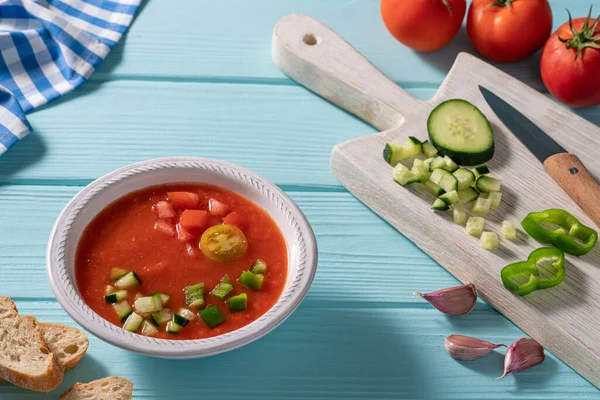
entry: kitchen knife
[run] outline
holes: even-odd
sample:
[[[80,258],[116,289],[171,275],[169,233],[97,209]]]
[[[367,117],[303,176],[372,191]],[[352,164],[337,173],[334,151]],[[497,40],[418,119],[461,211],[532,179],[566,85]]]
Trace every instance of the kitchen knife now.
[[[556,182],[582,209],[600,227],[600,185],[588,171],[577,156],[568,152],[541,129],[512,106],[490,91],[480,86],[480,90],[489,105],[503,123],[543,164],[545,170]]]

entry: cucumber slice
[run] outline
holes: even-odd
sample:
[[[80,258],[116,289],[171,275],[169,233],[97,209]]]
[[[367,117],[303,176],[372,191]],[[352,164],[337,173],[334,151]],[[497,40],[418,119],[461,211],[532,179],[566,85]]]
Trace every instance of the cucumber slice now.
[[[167,294],[163,293],[160,293],[159,295],[163,306],[166,306],[169,301],[171,296]]]
[[[173,315],[173,323],[183,328],[184,327],[188,325],[189,321],[189,320],[180,315],[176,313],[174,314]]]
[[[488,120],[478,108],[465,100],[457,99],[452,99],[439,104],[431,113],[427,122],[430,143],[437,148],[440,155],[448,156],[460,165],[476,165],[488,161],[494,155],[494,136],[492,128]]]
[[[488,174],[490,172],[489,168],[485,165],[480,165],[482,166],[477,166],[473,168],[473,172],[475,176],[475,178],[477,178],[482,175]]]
[[[446,162],[443,157],[439,156],[435,158],[429,163],[429,168],[430,172],[431,172],[435,171],[433,170],[439,168],[444,170],[447,166]]]
[[[176,324],[172,321],[169,321],[166,326],[166,330],[168,333],[175,334],[179,334],[182,328],[180,325]]]
[[[114,285],[116,288],[121,289],[129,289],[134,287],[141,283],[140,279],[139,278],[135,273],[136,272],[132,271],[127,273],[116,281]]]
[[[437,197],[438,197],[445,193],[444,189],[441,188],[441,187],[430,180],[428,180],[424,183],[424,187],[432,194]]]
[[[481,235],[484,230],[485,226],[485,222],[484,218],[480,217],[471,217],[467,220],[466,225],[466,230],[469,235],[472,235],[477,237],[481,236]]]
[[[154,295],[145,297],[141,297],[137,299],[134,303],[134,307],[137,313],[154,313],[159,311],[163,309],[163,304],[159,293],[155,293]]]
[[[123,300],[127,298],[128,294],[129,293],[125,290],[122,290],[115,292],[105,296],[105,302],[109,304],[113,304]]]
[[[192,321],[196,319],[196,314],[190,310],[189,310],[185,308],[182,308],[176,313],[180,316],[184,318],[189,321]]]
[[[498,248],[499,246],[499,242],[497,234],[493,232],[482,232],[480,239],[480,247],[481,247],[488,250],[493,250]]]
[[[408,140],[401,145],[396,142],[391,142],[387,143],[385,147],[383,152],[383,156],[384,160],[390,164],[394,164],[400,161],[411,157],[421,152],[422,148],[422,144],[416,137],[409,136]]]
[[[127,331],[135,333],[139,328],[144,320],[143,317],[138,314],[134,312],[129,315],[124,324],[123,328]]]
[[[446,170],[445,169],[437,168],[431,173],[430,180],[434,183],[440,186],[445,192],[449,192],[457,189],[458,185],[458,181],[456,177]]]
[[[452,174],[458,179],[458,190],[464,190],[471,186],[475,181],[475,177],[474,173],[469,170],[465,168],[459,168]]]
[[[405,166],[399,163],[394,167],[393,172],[393,180],[402,186],[405,186],[411,183],[420,182],[420,179],[414,174]]]
[[[492,203],[491,199],[480,196],[475,202],[472,207],[472,212],[479,215],[486,215],[489,213],[491,206]]]
[[[113,308],[116,312],[121,322],[125,321],[129,316],[132,312],[132,310],[127,300],[123,300],[119,302],[112,305]]]
[[[450,172],[453,172],[457,170],[459,168],[457,164],[449,157],[448,156],[444,156],[444,160],[446,164],[446,168],[444,168]]]
[[[493,191],[484,196],[491,200],[491,206],[492,208],[496,208],[500,205],[502,197],[502,193],[500,192]]]
[[[142,324],[141,334],[148,336],[152,336],[158,333],[159,332],[155,325],[154,325],[150,322],[148,320],[144,320]]]
[[[485,175],[481,175],[483,176],[478,177],[475,184],[477,189],[481,192],[485,193],[489,193],[495,191],[497,192],[500,191],[502,182],[495,178]]]
[[[411,169],[411,173],[415,175],[421,182],[426,182],[429,178],[431,174],[429,170],[428,166],[422,165],[413,165],[413,168]]]
[[[164,309],[160,311],[151,315],[152,319],[157,325],[161,325],[171,320],[173,314],[170,309]]]
[[[425,156],[429,158],[436,157],[438,154],[438,150],[427,140],[425,140],[422,144],[422,151]]]
[[[427,159],[423,161],[424,166],[428,169],[430,168],[430,164],[436,159],[434,158],[427,158]]]
[[[511,240],[516,240],[517,238],[516,223],[517,222],[513,221],[503,220],[502,225],[501,232],[504,239]]]
[[[456,190],[455,190],[448,192],[440,196],[439,197],[440,200],[444,201],[447,205],[452,205],[458,202],[459,198],[458,194]]]
[[[458,193],[459,199],[458,204],[463,205],[464,205],[476,200],[479,196],[479,192],[471,187],[469,187],[463,190],[459,190]]]
[[[117,291],[116,290],[113,286],[109,285],[108,284],[105,288],[105,295],[108,295],[113,293]]]
[[[454,205],[452,209],[452,213],[453,221],[457,224],[461,225],[465,225],[467,220],[467,215],[464,209],[464,206],[460,205]]]
[[[445,202],[439,198],[435,200],[431,208],[438,211],[447,210],[449,209],[449,205]]]

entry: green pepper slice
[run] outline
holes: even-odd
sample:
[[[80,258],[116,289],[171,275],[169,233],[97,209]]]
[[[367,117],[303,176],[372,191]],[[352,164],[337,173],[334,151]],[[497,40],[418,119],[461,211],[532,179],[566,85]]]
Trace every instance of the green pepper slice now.
[[[546,244],[550,244],[571,255],[579,256],[587,254],[596,244],[598,236],[597,232],[591,228],[582,224],[579,220],[565,210],[559,209],[550,209],[540,212],[533,212],[527,215],[521,223],[522,227],[532,238],[541,243]],[[561,227],[554,230],[547,229],[542,226],[543,222],[553,223]]]
[[[563,251],[557,248],[549,247],[543,247],[535,250],[530,254],[527,260],[508,265],[501,270],[501,277],[504,285],[507,289],[520,296],[524,296],[536,290],[553,287],[559,284],[563,281],[565,274],[565,264]],[[552,265],[554,269],[554,275],[548,278],[541,278],[538,263],[544,259],[553,259]],[[527,278],[527,280],[521,283],[516,283],[515,278]]]

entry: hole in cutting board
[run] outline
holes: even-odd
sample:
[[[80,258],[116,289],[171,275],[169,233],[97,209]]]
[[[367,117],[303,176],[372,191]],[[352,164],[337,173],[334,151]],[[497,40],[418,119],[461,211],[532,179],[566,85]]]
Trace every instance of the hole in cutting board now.
[[[310,46],[313,46],[318,44],[318,40],[316,36],[313,34],[312,33],[304,35],[303,40],[304,43]]]

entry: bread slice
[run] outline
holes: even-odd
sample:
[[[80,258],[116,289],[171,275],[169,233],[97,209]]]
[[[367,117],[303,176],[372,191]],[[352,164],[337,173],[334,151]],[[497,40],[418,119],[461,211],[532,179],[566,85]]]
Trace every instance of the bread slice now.
[[[18,386],[31,390],[42,392],[49,392],[58,386],[63,378],[63,370],[58,361],[57,357],[50,349],[45,341],[41,326],[33,316],[20,317],[13,301],[7,297],[0,296],[0,377]]]
[[[71,387],[68,391],[64,393],[60,396],[60,400],[78,400],[82,399],[89,400],[132,400],[133,385],[129,380],[121,377],[109,377],[103,379],[97,380],[86,384],[82,383],[77,383]]]

